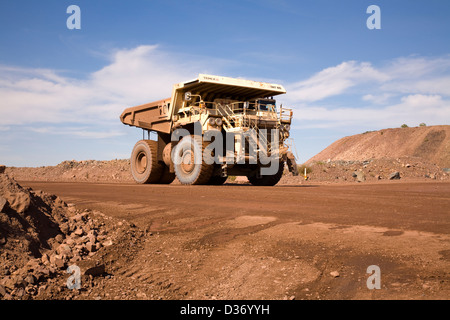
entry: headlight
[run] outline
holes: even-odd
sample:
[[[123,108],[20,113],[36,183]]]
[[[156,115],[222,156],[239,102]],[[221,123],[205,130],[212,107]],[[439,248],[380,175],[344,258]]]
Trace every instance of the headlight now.
[[[212,126],[216,125],[214,124],[216,123],[214,118],[209,118],[209,124]]]
[[[222,119],[221,118],[217,118],[215,119],[215,123],[217,126],[221,126],[222,124]]]
[[[290,130],[290,126],[291,125],[288,124],[284,125],[284,129],[285,131],[289,131]]]

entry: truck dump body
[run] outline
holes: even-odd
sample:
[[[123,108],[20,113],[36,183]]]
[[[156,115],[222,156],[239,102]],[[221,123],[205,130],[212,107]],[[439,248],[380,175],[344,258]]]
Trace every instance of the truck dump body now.
[[[169,134],[171,129],[171,124],[169,111],[170,103],[171,99],[169,98],[125,109],[120,118],[123,123],[128,125],[137,127],[145,129]]]

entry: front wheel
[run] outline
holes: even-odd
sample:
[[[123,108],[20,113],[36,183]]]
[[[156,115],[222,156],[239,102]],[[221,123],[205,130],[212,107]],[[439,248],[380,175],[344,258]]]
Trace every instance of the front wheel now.
[[[213,164],[207,164],[202,157],[205,149],[209,143],[203,142],[202,143],[201,138],[196,138],[193,136],[186,136],[179,142],[173,150],[172,159],[176,176],[182,184],[191,185],[207,184],[210,179],[213,172]]]

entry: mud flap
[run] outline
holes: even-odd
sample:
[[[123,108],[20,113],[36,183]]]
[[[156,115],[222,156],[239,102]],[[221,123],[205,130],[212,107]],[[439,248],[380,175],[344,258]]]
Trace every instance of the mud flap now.
[[[287,157],[286,162],[288,167],[289,173],[290,171],[293,175],[294,176],[299,176],[298,167],[296,163],[295,157],[291,151],[287,152]]]

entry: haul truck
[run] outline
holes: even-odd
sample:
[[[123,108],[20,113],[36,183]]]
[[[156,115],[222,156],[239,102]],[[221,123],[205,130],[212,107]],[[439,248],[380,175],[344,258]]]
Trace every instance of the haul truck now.
[[[123,124],[144,129],[149,138],[138,141],[134,147],[131,156],[131,173],[137,183],[169,184],[177,177],[182,184],[190,185],[201,184],[219,185],[224,183],[229,175],[236,176],[246,176],[251,184],[259,186],[274,186],[280,179],[286,164],[292,175],[298,175],[296,162],[292,150],[292,141],[289,134],[293,113],[291,109],[276,106],[274,96],[286,93],[282,85],[218,76],[200,74],[196,79],[174,85],[171,98],[161,100],[125,109],[120,118]],[[150,140],[150,132],[157,133],[157,140]]]

